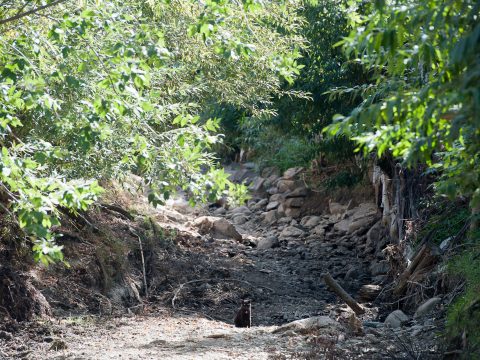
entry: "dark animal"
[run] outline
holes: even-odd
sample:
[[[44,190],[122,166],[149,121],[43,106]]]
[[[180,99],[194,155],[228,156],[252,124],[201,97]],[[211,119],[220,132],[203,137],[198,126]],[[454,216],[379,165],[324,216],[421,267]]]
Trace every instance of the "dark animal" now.
[[[251,326],[251,301],[247,299],[248,300],[242,300],[241,306],[235,317],[234,322],[235,326],[238,327],[245,327],[250,328]]]

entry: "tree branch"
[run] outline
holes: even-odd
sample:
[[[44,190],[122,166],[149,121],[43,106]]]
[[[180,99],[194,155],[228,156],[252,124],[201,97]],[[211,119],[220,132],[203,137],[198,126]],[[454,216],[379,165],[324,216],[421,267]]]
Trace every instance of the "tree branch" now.
[[[0,25],[6,24],[6,23],[14,21],[24,17],[35,13],[50,7],[57,5],[66,1],[68,0],[56,0],[49,4],[44,5],[30,10],[22,13],[17,13],[17,15],[13,16],[12,17],[0,20]]]

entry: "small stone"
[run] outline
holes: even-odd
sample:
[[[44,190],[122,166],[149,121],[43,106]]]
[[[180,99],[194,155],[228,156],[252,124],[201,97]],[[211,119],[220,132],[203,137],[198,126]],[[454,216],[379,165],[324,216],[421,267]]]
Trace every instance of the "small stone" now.
[[[278,247],[279,243],[277,237],[275,236],[268,236],[270,237],[260,239],[258,242],[257,247],[257,249],[262,250]]]
[[[391,328],[400,328],[404,322],[408,321],[409,317],[404,313],[400,310],[396,310],[394,311],[388,315],[384,322],[385,326],[387,326]]]
[[[256,177],[252,183],[249,187],[250,190],[254,192],[257,192],[261,190],[262,189],[266,179],[261,177]]]
[[[275,186],[277,182],[277,181],[281,178],[277,175],[274,174],[265,179],[267,180],[265,181],[264,186],[264,187],[268,188],[269,187]]]
[[[243,168],[241,169],[239,169],[232,174],[230,178],[231,181],[240,183],[241,182],[247,178],[249,177],[249,169]]]
[[[308,194],[308,190],[306,187],[302,186],[302,187],[297,188],[292,191],[286,195],[287,198],[306,197]]]
[[[307,216],[302,218],[301,222],[300,222],[302,226],[304,226],[308,228],[312,228],[318,225],[321,221],[322,220],[321,217],[317,216]]]
[[[282,204],[281,203],[277,209],[279,216],[282,217],[286,216],[285,209],[285,207],[283,203]]]
[[[301,209],[297,208],[286,208],[285,211],[285,215],[289,217],[295,218],[300,216],[301,214]]]
[[[281,204],[277,201],[273,201],[272,203],[272,201],[266,206],[266,210],[268,211],[276,209]]]
[[[249,215],[251,214],[251,210],[246,206],[241,206],[236,208],[235,208],[230,211],[231,214],[244,214]]]
[[[435,298],[431,298],[418,307],[414,315],[414,318],[418,318],[426,315],[432,311],[436,306],[438,304],[441,302],[441,298],[437,297],[433,297]]]
[[[292,220],[292,218],[290,217],[283,217],[278,220],[279,225],[280,224],[290,224]]]
[[[318,225],[313,229],[311,230],[311,234],[315,234],[316,235],[321,236],[325,235],[325,230],[324,225]]]
[[[267,189],[266,192],[271,195],[276,194],[280,191],[276,188],[278,187],[271,187]]]
[[[351,267],[346,273],[344,277],[345,282],[346,281],[351,280],[358,278],[360,274],[359,273],[359,269],[354,267]]]
[[[349,208],[351,204],[351,202],[350,201],[347,205],[343,205],[339,203],[335,202],[333,202],[330,198],[329,203],[329,210],[330,214],[335,215],[343,215]]]
[[[246,223],[249,219],[246,215],[240,214],[232,218],[232,222],[236,225],[241,225]]]
[[[283,194],[274,194],[270,196],[269,201],[272,202],[283,202],[285,199]]]
[[[268,200],[267,199],[263,199],[259,201],[254,205],[251,207],[255,210],[259,210],[266,206],[268,204]]]
[[[443,252],[448,248],[450,244],[453,239],[453,237],[449,237],[444,240],[443,240],[439,246],[440,250]]]
[[[303,198],[298,198],[288,198],[285,202],[285,207],[288,208],[299,208],[303,206],[304,200]]]
[[[226,209],[222,207],[221,207],[217,209],[212,213],[217,216],[225,215],[226,213]]]

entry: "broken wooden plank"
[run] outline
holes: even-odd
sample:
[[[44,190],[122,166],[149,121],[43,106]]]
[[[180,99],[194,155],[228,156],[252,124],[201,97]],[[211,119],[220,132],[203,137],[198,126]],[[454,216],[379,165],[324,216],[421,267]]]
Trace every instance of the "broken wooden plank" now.
[[[322,277],[331,290],[339,296],[354,312],[358,315],[364,314],[365,312],[364,308],[359,304],[340,286],[332,277],[329,273],[324,273]]]

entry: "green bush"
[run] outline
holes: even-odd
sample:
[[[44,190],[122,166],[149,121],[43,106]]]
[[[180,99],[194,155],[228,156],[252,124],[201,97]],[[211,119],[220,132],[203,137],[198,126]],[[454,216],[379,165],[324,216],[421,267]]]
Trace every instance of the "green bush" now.
[[[343,187],[352,187],[356,185],[361,182],[364,176],[364,172],[359,169],[357,170],[343,170],[333,175],[325,180],[324,185],[328,190]]]
[[[457,203],[453,207],[451,201],[442,201],[439,197],[435,197],[432,201],[426,201],[422,203],[423,210],[430,212],[430,214],[427,222],[420,232],[418,239],[422,239],[431,233],[430,241],[438,245],[447,238],[455,236],[460,233],[470,217],[470,211],[466,204]]]
[[[447,320],[447,337],[452,344],[459,346],[467,345],[462,356],[466,359],[480,359],[480,230],[470,234],[468,243],[464,251],[449,263],[449,270],[450,274],[458,276],[465,280],[466,287],[465,291],[455,302],[449,309]],[[466,342],[462,339],[465,335]]]
[[[311,141],[296,137],[287,137],[272,133],[266,134],[265,133],[254,148],[257,155],[257,160],[261,167],[272,166],[278,167],[282,171],[292,167],[308,167],[311,161],[315,158],[318,153],[318,145]]]

